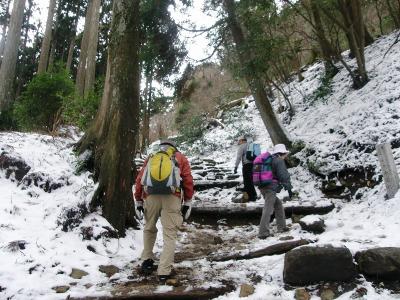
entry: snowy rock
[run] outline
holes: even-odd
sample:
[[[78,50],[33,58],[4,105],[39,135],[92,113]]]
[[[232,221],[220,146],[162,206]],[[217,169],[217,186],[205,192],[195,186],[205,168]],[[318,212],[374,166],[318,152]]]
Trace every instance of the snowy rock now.
[[[355,254],[355,259],[358,264],[359,271],[363,274],[367,276],[375,277],[377,279],[381,279],[396,280],[400,278],[400,248],[394,247],[382,247],[359,252]]]
[[[324,221],[320,218],[314,215],[309,215],[300,219],[299,223],[302,229],[309,232],[317,234],[323,233],[325,230],[325,226]]]
[[[329,245],[321,247],[316,247],[306,246],[289,251],[285,256],[284,261],[284,269],[283,274],[284,282],[293,285],[303,285],[310,284],[322,281],[350,281],[355,277],[356,273],[355,265],[353,263],[353,258],[349,249],[342,247],[335,247]]]
[[[70,288],[69,286],[54,286],[56,287],[51,288],[57,292],[55,293],[63,293],[67,292]]]
[[[332,290],[328,288],[324,288],[321,292],[320,296],[321,300],[333,300],[335,298],[335,294]]]
[[[72,268],[72,270],[69,276],[75,279],[81,279],[83,277],[88,275],[89,273],[86,272],[82,270],[76,268]]]
[[[255,289],[252,285],[246,284],[242,284],[240,288],[240,292],[239,297],[247,297],[253,294],[255,290]]]
[[[106,274],[107,277],[111,277],[115,274],[120,272],[120,269],[117,267],[113,265],[100,265],[99,267],[99,271]]]
[[[22,179],[21,184],[28,186],[34,185],[42,189],[46,192],[50,193],[54,190],[55,190],[65,185],[69,184],[67,179],[65,178],[56,181],[52,179],[49,175],[41,172],[34,172],[27,175]]]
[[[295,290],[295,299],[298,300],[310,300],[311,296],[310,295],[305,288],[299,288]]]

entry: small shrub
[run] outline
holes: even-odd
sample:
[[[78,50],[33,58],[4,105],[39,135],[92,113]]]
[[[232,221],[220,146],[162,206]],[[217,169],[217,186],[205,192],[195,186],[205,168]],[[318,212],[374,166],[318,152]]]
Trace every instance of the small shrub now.
[[[313,93],[309,98],[309,102],[312,104],[318,101],[322,101],[322,102],[326,103],[327,99],[327,96],[331,94],[332,92],[332,76],[324,75],[326,76],[321,77],[319,86]]]
[[[11,108],[0,113],[0,130],[13,130],[17,128],[17,126],[18,126],[13,112],[13,108]]]
[[[199,139],[203,136],[205,129],[204,123],[204,119],[202,116],[196,115],[198,116],[193,116],[192,118],[188,119],[184,122],[183,121],[178,129],[181,136],[177,139],[179,143],[186,142],[191,143],[198,139]]]
[[[86,129],[95,116],[100,102],[101,96],[93,92],[90,92],[87,98],[81,97],[76,97],[73,99],[66,99],[63,104],[62,117],[65,122],[69,124],[74,125],[78,127],[82,130]]]
[[[187,101],[185,101],[181,103],[176,114],[175,122],[178,126],[182,126],[180,124],[184,122],[184,121],[187,117],[186,114],[190,111],[191,105],[191,103]]]
[[[16,103],[14,109],[15,118],[20,128],[26,130],[44,130],[48,131],[53,129],[54,124],[58,121],[57,118],[61,109],[63,102],[71,100],[74,90],[74,85],[67,72],[61,67],[55,67],[55,71],[53,72],[36,75],[28,85],[27,89],[22,94]]]

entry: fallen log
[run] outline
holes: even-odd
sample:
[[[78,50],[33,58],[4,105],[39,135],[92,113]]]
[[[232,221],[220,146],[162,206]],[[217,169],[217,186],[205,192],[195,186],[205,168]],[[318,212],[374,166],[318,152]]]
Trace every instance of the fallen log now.
[[[291,241],[276,244],[254,251],[249,252],[246,254],[240,254],[240,253],[224,256],[217,256],[209,258],[210,261],[217,262],[222,262],[232,260],[238,260],[258,258],[258,257],[276,255],[283,254],[295,248],[312,243],[308,240],[302,239],[301,240]]]
[[[216,219],[223,218],[231,218],[238,217],[236,218],[251,217],[261,217],[263,207],[259,206],[244,207],[242,206],[219,207],[211,206],[205,206],[203,207],[192,207],[192,211],[191,215],[194,217],[205,217],[209,218],[212,217]],[[326,214],[333,210],[335,206],[332,202],[328,205],[314,206],[286,206],[284,207],[286,218],[292,217],[292,214],[299,215],[305,215],[316,214],[321,215]]]
[[[187,291],[183,291],[177,290],[172,291],[163,293],[140,293],[131,295],[117,296],[104,296],[76,297],[71,297],[67,299],[74,300],[121,300],[154,299],[164,299],[162,300],[170,299],[168,300],[187,299],[213,299],[230,292],[235,289],[233,285],[232,285],[222,287],[218,288],[200,289],[195,289]]]

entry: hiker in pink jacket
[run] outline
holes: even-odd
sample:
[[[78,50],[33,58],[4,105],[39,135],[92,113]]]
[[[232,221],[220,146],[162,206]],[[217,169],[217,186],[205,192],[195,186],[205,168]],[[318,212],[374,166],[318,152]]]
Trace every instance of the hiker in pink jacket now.
[[[268,167],[270,171],[270,180],[267,179],[266,184],[258,184],[260,191],[263,196],[265,201],[261,219],[260,221],[258,237],[261,239],[265,239],[271,235],[269,229],[270,217],[275,211],[276,223],[277,221],[278,232],[282,232],[287,231],[284,209],[282,202],[277,196],[276,194],[280,192],[283,188],[287,190],[291,199],[292,195],[292,187],[290,179],[290,175],[287,170],[284,160],[287,156],[289,152],[283,143],[275,145],[271,155],[265,155],[269,156]],[[256,174],[253,169],[253,181],[256,183],[258,179]],[[252,163],[256,164],[258,159],[268,153],[263,153]],[[266,173],[262,174],[268,175],[268,170]]]

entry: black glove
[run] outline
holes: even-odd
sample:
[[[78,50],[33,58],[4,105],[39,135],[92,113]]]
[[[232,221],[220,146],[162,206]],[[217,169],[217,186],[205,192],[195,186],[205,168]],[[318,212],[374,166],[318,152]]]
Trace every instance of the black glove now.
[[[288,190],[288,194],[290,199],[292,199],[293,195],[293,194],[292,190]]]
[[[183,219],[188,219],[190,215],[191,211],[191,201],[185,201],[182,206],[181,210],[182,216],[185,218]]]
[[[136,215],[139,220],[142,220],[143,218],[144,212],[143,201],[141,200],[137,201],[136,200],[135,211]]]
[[[237,174],[237,166],[236,168],[235,166],[234,171],[234,172],[232,173]]]

